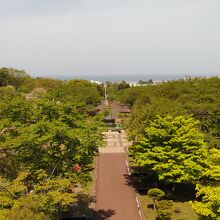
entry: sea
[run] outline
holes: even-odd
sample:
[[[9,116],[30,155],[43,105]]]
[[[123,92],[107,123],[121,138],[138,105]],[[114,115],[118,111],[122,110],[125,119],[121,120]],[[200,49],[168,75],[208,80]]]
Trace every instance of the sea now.
[[[46,77],[64,80],[79,79],[92,80],[102,82],[110,81],[113,82],[119,82],[123,80],[127,82],[139,82],[137,81],[141,80],[148,81],[146,80],[160,81],[170,81],[174,80],[183,79],[190,77],[211,77],[213,76],[220,77],[220,73],[218,74],[209,74],[205,73],[207,74],[145,74],[136,74],[132,75],[120,74],[114,75],[116,74],[107,75],[105,74],[101,75],[96,75],[90,74],[86,75],[80,74],[71,74],[73,75],[68,74],[68,75],[63,74],[51,75],[44,75],[44,77]]]

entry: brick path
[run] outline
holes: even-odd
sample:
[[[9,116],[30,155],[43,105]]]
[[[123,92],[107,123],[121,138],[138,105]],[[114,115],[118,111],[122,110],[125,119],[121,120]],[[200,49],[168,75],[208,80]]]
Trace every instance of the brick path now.
[[[127,184],[128,172],[128,167],[126,162],[126,158],[125,149],[131,144],[126,140],[126,136],[124,132],[120,133],[116,132],[106,132],[104,134],[106,142],[106,147],[99,148],[98,171],[98,175],[96,189],[96,213],[95,220],[102,220],[106,219],[111,220],[139,220],[141,219],[136,201],[136,196],[135,192],[133,188]]]

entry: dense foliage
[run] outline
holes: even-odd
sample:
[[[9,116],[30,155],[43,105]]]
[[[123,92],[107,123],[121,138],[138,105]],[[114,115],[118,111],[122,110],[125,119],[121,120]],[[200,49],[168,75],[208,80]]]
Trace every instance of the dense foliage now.
[[[168,116],[164,118],[159,117],[152,122],[149,127],[145,129],[145,133],[131,149],[134,158],[137,163],[142,166],[145,166],[156,173],[159,179],[167,182],[176,183],[194,183],[201,178],[209,167],[208,160],[208,152],[204,140],[204,135],[198,130],[198,121],[196,121],[190,117],[182,116],[174,117]]]
[[[12,68],[1,68],[0,71],[0,86],[5,86],[9,85],[13,86],[17,88],[21,86],[26,80],[30,79],[30,76],[23,70],[19,70]]]
[[[220,78],[216,77],[208,78],[189,78],[184,80],[180,80],[153,85],[134,87],[119,91],[115,97],[122,102],[130,106],[132,111],[126,123],[127,130],[130,138],[134,141],[134,145],[131,149],[132,156],[139,165],[154,173],[160,181],[167,182],[171,184],[179,183],[196,184],[196,187],[198,200],[191,203],[198,214],[213,219],[219,218],[220,212],[219,196],[220,176],[220,159],[219,155],[220,143]]]
[[[74,80],[66,82],[44,79],[33,79],[29,78],[22,82],[19,86],[15,86],[13,81],[11,82],[7,81],[7,86],[3,83],[0,89],[0,202],[0,220],[25,219],[57,219],[60,212],[66,210],[69,206],[77,203],[77,195],[78,191],[83,191],[84,186],[91,180],[90,174],[94,157],[97,153],[101,137],[102,126],[101,121],[101,115],[91,116],[86,113],[92,109],[98,104],[101,98],[96,86],[84,80]],[[17,80],[17,76],[13,75]],[[29,85],[36,85],[32,87]]]
[[[211,217],[211,218],[220,220],[220,186],[202,186],[198,185],[197,188],[198,192],[197,193],[197,197],[203,196],[202,197],[202,202],[200,201],[201,202],[196,201],[192,203],[193,208],[200,214],[203,216]]]

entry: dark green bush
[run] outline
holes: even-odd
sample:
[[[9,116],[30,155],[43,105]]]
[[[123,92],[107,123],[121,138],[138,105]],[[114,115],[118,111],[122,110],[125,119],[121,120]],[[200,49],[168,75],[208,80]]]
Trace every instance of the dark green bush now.
[[[158,210],[157,216],[156,220],[171,220],[172,218],[172,213],[170,211],[166,210]]]
[[[173,208],[173,200],[162,200],[160,201],[159,201],[157,206],[158,210],[168,210]]]

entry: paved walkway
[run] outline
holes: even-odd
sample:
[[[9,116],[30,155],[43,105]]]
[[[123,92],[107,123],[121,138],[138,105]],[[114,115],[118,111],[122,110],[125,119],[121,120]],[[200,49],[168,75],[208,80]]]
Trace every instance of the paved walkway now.
[[[98,176],[96,188],[96,213],[95,220],[102,220],[106,219],[111,220],[141,220],[139,213],[138,206],[136,200],[136,195],[132,187],[127,184],[127,180],[129,172],[126,160],[125,150],[130,143],[126,139],[124,132],[120,134],[117,132],[105,132],[106,142],[106,147],[99,149],[98,170]]]

